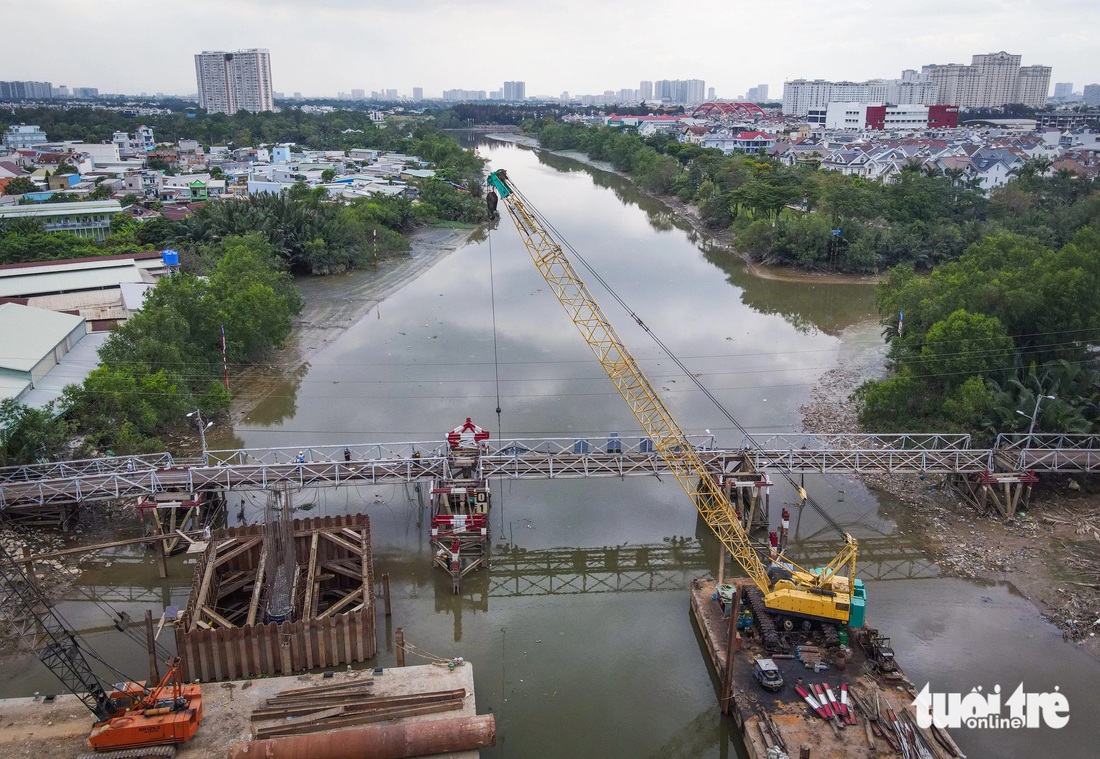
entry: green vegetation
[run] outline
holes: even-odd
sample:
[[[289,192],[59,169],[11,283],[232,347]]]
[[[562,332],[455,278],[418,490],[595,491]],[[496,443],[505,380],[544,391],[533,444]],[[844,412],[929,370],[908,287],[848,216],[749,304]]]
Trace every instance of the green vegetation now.
[[[225,326],[227,360],[236,367],[265,359],[290,333],[292,316],[301,310],[301,298],[267,241],[256,235],[233,236],[203,249],[201,256],[211,269],[205,279],[184,273],[163,278],[151,292],[142,310],[114,331],[100,351],[101,364],[81,386],[67,387],[62,406],[75,431],[85,436],[86,444],[96,449],[127,453],[163,447],[157,436],[182,425],[185,413],[198,409],[212,413],[227,409],[231,398],[222,383],[221,330]]]
[[[1051,249],[1032,238],[1007,233],[993,236],[971,246],[958,260],[939,266],[928,276],[917,276],[910,267],[898,266],[880,287],[878,300],[895,374],[887,380],[868,382],[858,393],[861,423],[871,430],[969,430],[987,438],[996,432],[1025,431],[1039,395],[1056,396],[1042,403],[1036,429],[1047,431],[1089,433],[1100,432],[1100,371],[1093,360],[1095,346],[1100,340],[1100,233],[1086,228],[1060,249]],[[898,334],[899,315],[904,313],[903,330]]]
[[[627,173],[647,191],[673,195],[695,205],[702,221],[713,228],[730,230],[742,252],[763,263],[871,274],[903,263],[925,268],[958,258],[966,248],[988,236],[1008,232],[1035,237],[1050,247],[1066,245],[1082,227],[1100,225],[1100,183],[1062,170],[1048,177],[1050,163],[1039,158],[1024,165],[1015,180],[985,197],[973,182],[964,181],[961,170],[948,170],[941,175],[924,173],[916,163],[904,167],[895,183],[881,183],[819,170],[813,165],[786,166],[763,155],[725,154],[660,135],[642,139],[632,130],[585,126],[546,120],[526,125],[548,149],[576,149]],[[812,212],[802,213],[803,202]]]
[[[310,189],[303,182],[280,194],[209,202],[180,222],[162,216],[143,223],[125,214],[112,218],[110,236],[102,244],[65,234],[48,234],[38,219],[15,219],[0,223],[0,264],[179,248],[186,271],[160,280],[136,315],[114,330],[101,350],[101,364],[81,386],[69,385],[57,407],[39,411],[11,401],[0,407],[0,466],[66,456],[67,440],[83,440],[84,453],[132,453],[164,448],[161,437],[186,426],[185,414],[198,408],[209,417],[227,409],[231,399],[223,383],[222,326],[225,331],[226,360],[234,370],[265,361],[284,342],[303,303],[290,278],[291,272],[325,273],[364,266],[409,248],[405,235],[419,226],[438,224],[475,224],[487,214],[481,195],[481,159],[426,124],[401,126],[399,149],[431,161],[437,178],[411,182],[419,191],[418,200],[378,193],[346,203],[331,201],[323,188]]]

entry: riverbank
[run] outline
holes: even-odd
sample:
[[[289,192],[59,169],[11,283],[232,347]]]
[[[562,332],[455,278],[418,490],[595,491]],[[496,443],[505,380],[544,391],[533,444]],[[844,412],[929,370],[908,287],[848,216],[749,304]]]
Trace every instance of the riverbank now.
[[[1047,477],[1033,492],[1029,508],[1006,521],[992,514],[981,514],[949,487],[946,476],[884,475],[863,475],[858,478],[875,491],[888,494],[903,504],[898,530],[918,538],[946,575],[994,583],[1008,582],[1033,603],[1041,615],[1061,629],[1066,640],[1075,642],[1096,658],[1100,656],[1100,573],[1096,560],[1100,553],[1100,499],[1072,479],[1057,480]],[[845,364],[826,373],[811,390],[811,401],[801,408],[806,432],[825,434],[860,432],[856,403],[851,396],[863,382],[882,373],[881,363],[875,372],[871,364]]]

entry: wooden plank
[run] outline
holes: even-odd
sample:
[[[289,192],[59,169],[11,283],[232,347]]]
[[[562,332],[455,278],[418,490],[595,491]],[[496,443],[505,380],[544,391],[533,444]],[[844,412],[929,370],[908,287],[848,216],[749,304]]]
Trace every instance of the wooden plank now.
[[[361,564],[360,569],[362,585],[363,601],[363,605],[364,609],[370,609],[373,615],[373,609],[371,604],[373,591],[370,575],[371,571],[371,557],[369,549],[368,533],[365,529],[361,531],[361,539],[364,550],[361,556]]]
[[[235,572],[219,582],[217,592],[217,599],[219,600],[232,593],[242,589],[254,580],[254,572],[246,570]]]
[[[253,537],[245,541],[227,553],[216,558],[213,563],[217,567],[225,564],[234,558],[249,550],[261,542],[262,537]],[[221,544],[216,547],[216,555],[225,545]]]
[[[345,607],[360,599],[363,588],[357,588],[350,592],[337,602],[319,614],[317,618],[320,619],[333,616]]]
[[[325,621],[327,622],[329,638],[329,650],[330,664],[327,666],[334,666],[343,662],[339,645],[337,626],[337,618],[330,617]]]
[[[336,561],[328,561],[323,563],[322,567],[336,574],[354,579],[359,581],[361,574],[360,566],[349,566],[351,560],[338,560]]]
[[[311,618],[316,616],[317,590],[317,552],[320,535],[319,531],[312,534],[310,548],[305,593],[305,600],[303,606],[303,617]]]
[[[191,630],[194,630],[200,620],[200,615],[199,611],[205,606],[212,582],[216,573],[216,562],[208,561],[205,566],[202,582],[199,591],[192,608],[195,610],[191,620]]]
[[[214,611],[211,607],[205,605],[201,607],[201,613],[204,614],[212,620],[226,629],[231,629],[236,628],[236,626]]]
[[[255,735],[256,739],[303,734],[376,722],[389,721],[398,718],[456,710],[463,708],[463,700],[459,699],[420,706],[400,709],[385,713],[370,713],[331,717],[322,721],[295,726],[280,726],[256,730]]]
[[[241,631],[237,628],[231,627],[225,630],[227,634],[223,646],[225,651],[226,661],[227,677],[231,679],[236,679],[240,677],[239,665],[237,656],[236,635]]]
[[[37,561],[87,553],[118,547],[143,543],[151,544],[159,540],[165,540],[161,537],[151,535],[124,539],[104,543],[81,546],[33,555],[28,558],[32,561]],[[198,535],[202,532],[194,532],[190,534]]]
[[[263,587],[266,566],[267,552],[268,548],[266,542],[261,551],[259,562],[255,576],[255,582],[249,606],[249,610],[246,622],[246,626],[250,627],[255,624],[261,595]]]
[[[324,531],[317,533],[335,544],[345,549],[354,555],[362,555],[363,551],[362,547],[354,544],[346,540],[331,532]]]

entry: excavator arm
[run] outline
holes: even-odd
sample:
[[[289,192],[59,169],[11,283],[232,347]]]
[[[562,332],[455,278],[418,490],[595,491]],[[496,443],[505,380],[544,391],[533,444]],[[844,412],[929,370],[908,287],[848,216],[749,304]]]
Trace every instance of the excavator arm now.
[[[845,548],[823,572],[815,573],[796,567],[781,581],[774,584],[737,516],[737,511],[666,407],[565,254],[561,243],[536,211],[514,188],[504,170],[498,170],[488,176],[491,203],[495,203],[494,193],[508,211],[531,258],[674,475],[695,504],[701,516],[762,593],[769,608],[782,613],[844,623],[848,622],[849,579],[854,578],[856,542],[848,535]],[[837,569],[848,563],[852,574],[836,587],[842,587],[840,594],[824,585],[832,585]]]

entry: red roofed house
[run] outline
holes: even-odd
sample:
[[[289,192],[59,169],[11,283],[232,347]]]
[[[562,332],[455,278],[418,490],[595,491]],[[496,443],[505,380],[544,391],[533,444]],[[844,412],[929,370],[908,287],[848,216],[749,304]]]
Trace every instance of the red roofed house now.
[[[726,155],[737,152],[752,153],[765,153],[773,146],[776,140],[775,136],[755,131],[744,131],[733,133],[724,131],[704,137],[700,143],[703,148],[716,148],[722,150]]]

